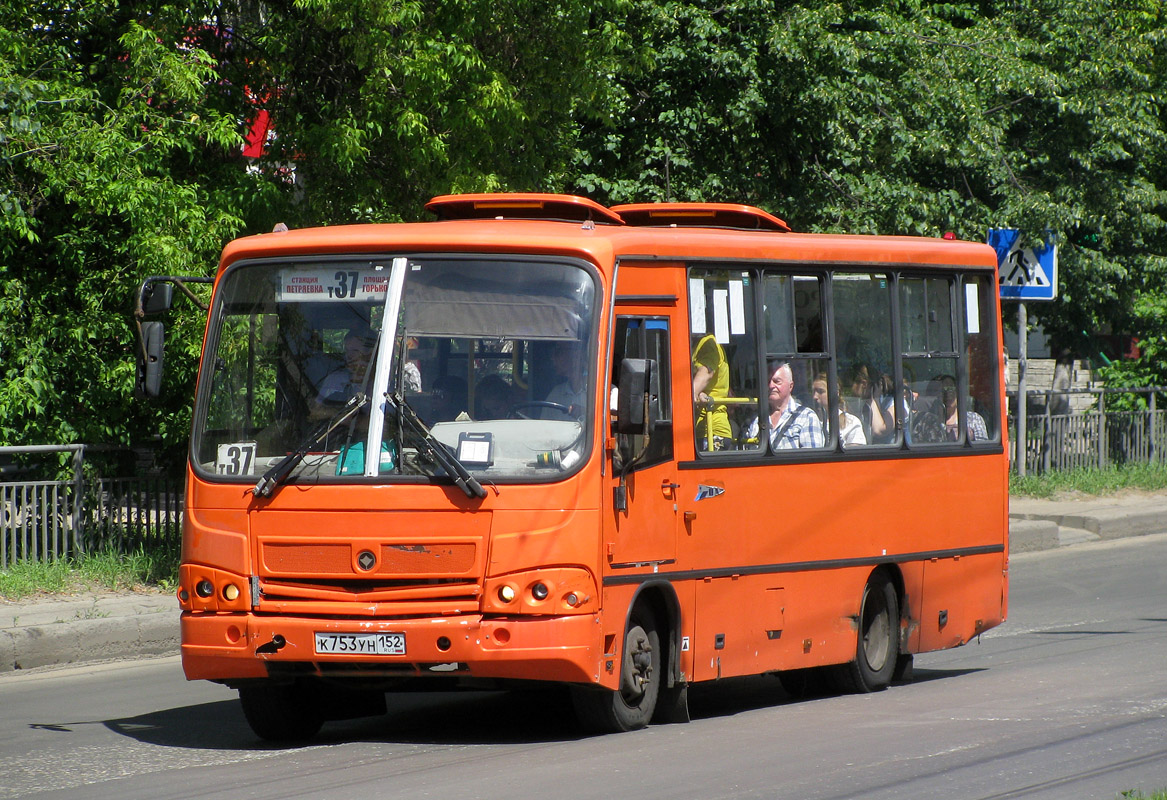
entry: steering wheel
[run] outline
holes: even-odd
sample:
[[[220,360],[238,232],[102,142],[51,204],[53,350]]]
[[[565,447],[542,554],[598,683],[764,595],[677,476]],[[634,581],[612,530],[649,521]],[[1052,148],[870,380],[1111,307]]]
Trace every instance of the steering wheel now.
[[[519,410],[522,409],[548,409],[556,411],[562,414],[568,420],[573,419],[570,407],[562,404],[548,401],[533,400],[529,400],[512,404],[507,415],[512,418],[529,419],[535,419]]]

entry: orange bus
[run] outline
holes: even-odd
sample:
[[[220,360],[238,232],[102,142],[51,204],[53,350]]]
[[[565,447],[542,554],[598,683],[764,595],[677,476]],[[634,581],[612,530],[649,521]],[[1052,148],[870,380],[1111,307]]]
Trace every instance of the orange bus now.
[[[961,645],[1004,620],[1008,603],[1007,474],[996,258],[988,245],[926,238],[800,234],[759,208],[727,204],[653,204],[606,207],[573,195],[509,194],[441,196],[427,204],[437,221],[280,231],[230,242],[215,280],[194,407],[179,586],[184,674],[235,687],[254,733],[266,739],[310,738],[328,720],[380,713],[394,690],[477,688],[535,681],[567,684],[581,720],[593,729],[617,731],[686,718],[690,684],[774,671],[794,693],[824,679],[843,691],[875,692],[910,674],[912,654]]]

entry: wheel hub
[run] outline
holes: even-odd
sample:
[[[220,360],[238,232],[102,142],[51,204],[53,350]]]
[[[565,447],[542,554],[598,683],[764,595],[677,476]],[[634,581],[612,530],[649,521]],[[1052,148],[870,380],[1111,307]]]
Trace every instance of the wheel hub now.
[[[626,657],[622,666],[621,694],[628,703],[634,704],[643,696],[652,679],[652,648],[648,637],[639,626],[629,632],[626,644]]]

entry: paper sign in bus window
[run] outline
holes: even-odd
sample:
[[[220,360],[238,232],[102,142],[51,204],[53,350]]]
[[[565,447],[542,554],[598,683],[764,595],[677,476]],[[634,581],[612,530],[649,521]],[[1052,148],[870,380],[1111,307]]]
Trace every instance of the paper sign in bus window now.
[[[734,335],[743,335],[745,331],[745,311],[743,282],[739,280],[730,280],[729,287],[730,333]]]
[[[965,285],[966,304],[966,318],[967,332],[971,334],[980,333],[980,323],[979,300],[978,285],[974,283],[969,283]]]
[[[691,326],[691,333],[696,334],[702,334],[706,332],[706,309],[704,289],[704,281],[700,278],[690,278],[689,284]]]
[[[727,289],[715,289],[712,293],[712,300],[714,320],[714,332],[717,343],[724,344],[729,344],[729,332],[728,293]]]

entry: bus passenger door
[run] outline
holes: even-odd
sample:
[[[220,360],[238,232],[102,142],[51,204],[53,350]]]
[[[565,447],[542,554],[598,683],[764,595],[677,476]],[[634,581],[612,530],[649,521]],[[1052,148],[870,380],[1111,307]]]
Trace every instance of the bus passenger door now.
[[[647,567],[654,569],[674,562],[676,556],[677,476],[673,450],[673,433],[671,399],[671,366],[669,358],[669,319],[664,316],[620,315],[616,321],[612,368],[612,387],[616,388],[621,358],[641,358],[653,361],[660,381],[658,420],[649,437],[615,434],[615,450],[612,454],[609,497],[612,507],[605,533],[606,558],[610,569],[617,573],[623,569],[640,571]]]

